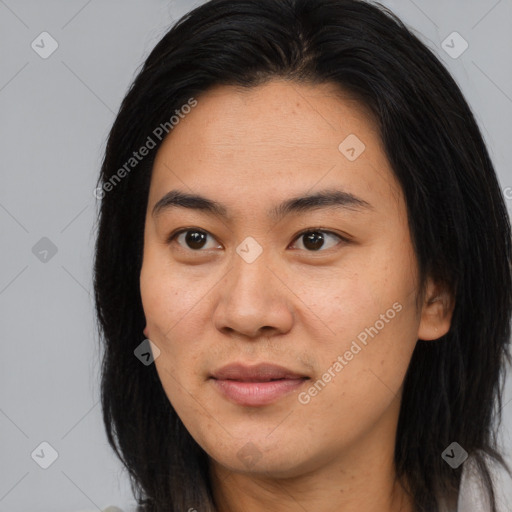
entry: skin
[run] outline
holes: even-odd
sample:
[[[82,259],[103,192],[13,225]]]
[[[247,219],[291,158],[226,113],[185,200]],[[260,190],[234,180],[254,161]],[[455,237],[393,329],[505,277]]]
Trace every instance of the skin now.
[[[412,511],[411,501],[401,486],[394,483],[393,453],[404,376],[417,341],[441,338],[449,329],[453,304],[442,286],[429,280],[418,308],[418,271],[409,231],[403,195],[389,165],[373,118],[363,106],[331,84],[311,85],[275,80],[248,90],[219,85],[197,98],[199,104],[176,126],[158,150],[152,174],[145,228],[143,264],[140,277],[141,295],[147,323],[144,333],[162,351],[154,362],[166,394],[190,434],[209,455],[214,494],[220,512],[304,512],[381,512]],[[269,361],[310,377],[304,386],[269,405],[254,407],[237,405],[220,393],[209,378],[212,372],[233,361],[251,364]],[[318,192],[327,188],[341,188],[371,204],[371,209],[325,208],[292,213],[278,221],[267,216],[267,211],[288,198]],[[152,208],[163,195],[174,189],[205,196],[226,205],[229,220],[198,210],[176,207],[152,216]],[[338,372],[332,370],[333,362],[348,350],[358,334],[374,324],[397,302],[402,309]],[[167,243],[170,233],[187,228],[208,233],[204,248],[190,248],[183,235]],[[365,144],[365,150],[352,162],[337,147],[351,133]],[[262,247],[262,254],[249,264],[235,250],[248,235]],[[335,376],[306,404],[298,402],[299,392],[305,392],[330,369]],[[322,227],[325,245],[315,251],[300,232]],[[249,454],[252,463],[236,455],[241,451]],[[347,236],[347,243],[334,235]]]

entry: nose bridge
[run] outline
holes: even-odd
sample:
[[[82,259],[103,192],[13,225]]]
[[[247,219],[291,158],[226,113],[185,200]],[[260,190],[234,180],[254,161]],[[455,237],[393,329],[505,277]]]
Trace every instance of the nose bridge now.
[[[270,283],[272,274],[268,268],[270,264],[271,254],[268,248],[264,250],[261,244],[251,237],[247,237],[236,249],[236,254],[233,255],[233,263],[231,275],[229,277],[230,281],[229,288],[231,292],[231,298],[236,299],[240,305],[241,301],[246,301],[256,307],[259,305],[259,301],[264,300],[268,301],[269,296],[272,294],[275,283]]]
[[[256,240],[248,237],[236,248],[231,269],[225,277],[225,281],[221,288],[219,300],[214,316],[215,322],[218,329],[234,330],[249,336],[254,336],[263,327],[281,331],[290,329],[292,316],[290,311],[285,288],[273,275],[276,269],[270,270],[273,265],[271,251],[262,247]]]

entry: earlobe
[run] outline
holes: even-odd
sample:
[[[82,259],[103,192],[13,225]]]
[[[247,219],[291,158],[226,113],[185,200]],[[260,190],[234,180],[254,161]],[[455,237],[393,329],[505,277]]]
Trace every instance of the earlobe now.
[[[143,333],[146,337],[146,339],[150,339],[149,338],[148,328],[147,325],[146,325],[143,331]]]
[[[429,281],[426,292],[424,302],[422,307],[420,324],[418,331],[418,339],[423,340],[436,340],[447,334],[450,329],[454,306],[454,300],[451,294],[446,288],[435,284]]]

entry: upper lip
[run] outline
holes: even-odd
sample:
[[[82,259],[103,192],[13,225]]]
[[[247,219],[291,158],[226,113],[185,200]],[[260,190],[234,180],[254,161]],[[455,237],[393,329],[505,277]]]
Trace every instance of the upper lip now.
[[[234,363],[224,366],[212,374],[212,377],[219,380],[233,380],[251,382],[256,382],[267,381],[275,379],[287,379],[310,378],[305,375],[293,371],[281,366],[269,363],[262,363],[250,366],[239,363]]]

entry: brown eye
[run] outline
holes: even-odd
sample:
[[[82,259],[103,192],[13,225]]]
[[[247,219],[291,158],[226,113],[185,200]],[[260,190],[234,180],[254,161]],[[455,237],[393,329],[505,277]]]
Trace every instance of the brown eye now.
[[[196,251],[206,248],[206,249],[220,247],[218,245],[211,247],[207,247],[209,233],[198,229],[194,229],[190,229],[182,230],[170,236],[168,240],[169,243],[176,239],[176,240],[183,248],[187,248]]]
[[[321,249],[328,249],[335,246],[339,241],[344,239],[341,236],[331,232],[322,230],[310,230],[300,234],[296,240],[303,240],[302,244],[304,248],[308,251],[318,251]],[[331,237],[337,239],[337,242],[329,245],[329,240]]]
[[[317,252],[335,247],[341,241],[349,241],[340,235],[329,231],[318,229],[310,229],[299,234],[295,240],[302,240],[302,246],[297,248],[303,249],[309,252]],[[183,248],[198,252],[204,249],[223,248],[220,244],[215,245],[214,243],[208,247],[208,237],[214,240],[212,236],[207,232],[199,229],[191,228],[187,229],[183,229],[169,236],[168,243],[175,241]]]

